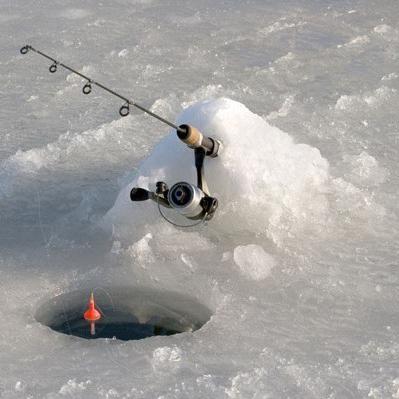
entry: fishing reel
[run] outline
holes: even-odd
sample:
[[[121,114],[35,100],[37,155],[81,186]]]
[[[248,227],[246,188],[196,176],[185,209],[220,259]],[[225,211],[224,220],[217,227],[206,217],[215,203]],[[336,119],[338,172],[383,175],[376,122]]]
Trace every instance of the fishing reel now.
[[[195,165],[197,176],[197,185],[186,182],[178,182],[169,188],[166,183],[160,181],[156,183],[156,191],[152,192],[143,188],[135,187],[130,191],[130,197],[132,201],[144,201],[150,199],[157,203],[159,211],[166,220],[173,225],[177,225],[168,218],[162,211],[161,207],[173,209],[181,215],[189,219],[198,221],[197,223],[186,226],[178,225],[180,227],[189,227],[211,219],[214,215],[218,205],[218,200],[210,195],[204,174],[204,161],[207,155],[212,158],[217,156],[220,149],[221,143],[215,139],[204,136],[194,127],[187,125],[181,125],[177,131],[178,138],[194,150]]]

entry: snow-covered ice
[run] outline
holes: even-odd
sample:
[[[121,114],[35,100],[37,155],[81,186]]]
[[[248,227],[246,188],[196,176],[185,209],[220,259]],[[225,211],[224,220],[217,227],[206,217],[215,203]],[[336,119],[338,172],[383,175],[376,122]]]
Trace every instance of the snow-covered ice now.
[[[0,398],[252,398],[399,398],[398,196],[399,10],[397,2],[291,0],[282,2],[259,0],[240,1],[204,0],[60,1],[44,2],[15,0],[0,3],[0,314]],[[77,289],[129,286],[177,292],[191,297],[211,310],[212,318],[198,331],[140,341],[84,340],[56,333],[35,320],[36,310],[51,297]],[[34,54],[19,55],[19,48],[28,42],[178,123],[187,122],[224,142],[220,157],[206,160],[205,171],[211,192],[221,201],[214,219],[200,228],[177,229],[161,219],[153,202],[131,203],[127,194],[134,184],[153,189],[156,181],[163,179],[170,185],[179,180],[195,181],[192,151],[181,144],[170,129],[138,111],[123,119],[117,115],[121,102],[96,88],[88,97],[80,93],[85,82],[65,71],[48,74],[49,62]]]

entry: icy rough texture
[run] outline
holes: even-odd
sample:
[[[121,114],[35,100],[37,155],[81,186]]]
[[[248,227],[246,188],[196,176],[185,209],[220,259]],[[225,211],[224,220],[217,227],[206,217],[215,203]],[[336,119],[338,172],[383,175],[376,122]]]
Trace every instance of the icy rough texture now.
[[[257,280],[262,280],[267,277],[270,273],[272,268],[275,266],[275,262],[272,256],[265,252],[261,246],[257,245],[250,244],[245,246],[239,246],[234,249],[234,261],[238,266],[242,274],[246,277],[250,279]]]
[[[380,166],[375,158],[367,153],[364,151],[358,155],[352,156],[344,156],[344,162],[348,163],[353,169],[345,176],[347,180],[352,180],[356,184],[363,186],[377,186],[385,181],[388,173],[386,169]]]
[[[232,0],[30,1],[0,1],[0,354],[0,397],[9,399],[116,398],[150,399],[371,398],[399,398],[399,279],[398,268],[399,242],[399,138],[399,9],[397,1]],[[156,337],[137,342],[85,341],[56,333],[34,320],[38,306],[59,294],[82,288],[100,289],[112,285],[171,290],[190,296],[210,308],[214,315],[202,329],[169,337]],[[28,42],[173,121],[190,123],[225,143],[220,158],[206,160],[206,173],[211,191],[221,202],[214,220],[198,229],[175,229],[160,217],[154,203],[130,203],[128,193],[133,184],[152,187],[159,177],[171,184],[183,178],[194,182],[193,155],[170,129],[135,109],[127,118],[119,118],[118,109],[123,102],[95,88],[89,96],[82,96],[83,80],[61,69],[54,75],[47,72],[50,62],[32,53],[22,56],[17,50]]]
[[[154,371],[160,371],[165,370],[163,371],[169,372],[173,368],[177,368],[181,362],[181,358],[182,352],[178,347],[170,348],[172,347],[160,347],[155,349],[153,353],[152,364]]]

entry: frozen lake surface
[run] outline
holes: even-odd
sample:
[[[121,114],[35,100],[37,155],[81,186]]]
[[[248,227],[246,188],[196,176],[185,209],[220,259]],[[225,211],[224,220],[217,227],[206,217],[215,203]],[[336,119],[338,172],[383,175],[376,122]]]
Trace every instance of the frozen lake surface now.
[[[399,229],[398,218],[399,94],[399,5],[397,1],[318,1],[314,0],[182,1],[170,0],[0,1],[0,320],[0,398],[238,398],[399,398]],[[212,312],[210,320],[199,330],[171,336],[158,336],[139,341],[86,340],[57,333],[36,321],[35,314],[41,305],[55,296],[77,290],[112,286],[144,287],[189,296]],[[208,134],[223,139],[224,150],[219,158],[205,161],[210,190],[221,201],[215,218],[205,226],[184,231],[164,222],[153,203],[132,204],[127,196],[133,184],[152,188],[161,177],[171,185],[179,180],[194,181],[193,153],[179,142],[172,131],[152,118],[136,111],[126,118],[118,117],[119,101],[97,89],[88,96],[81,95],[83,80],[65,71],[49,74],[47,61],[31,53],[22,57],[18,49],[27,42],[174,121],[191,123]]]

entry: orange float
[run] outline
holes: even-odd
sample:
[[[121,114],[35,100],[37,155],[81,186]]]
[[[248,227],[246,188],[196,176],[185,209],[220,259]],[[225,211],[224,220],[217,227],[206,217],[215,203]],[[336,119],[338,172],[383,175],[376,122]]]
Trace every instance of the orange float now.
[[[90,296],[88,309],[84,312],[84,316],[83,314],[84,319],[90,322],[90,333],[91,335],[95,335],[95,322],[101,318],[101,313],[96,309],[95,304],[94,296],[93,291]]]

